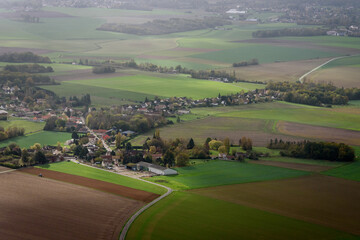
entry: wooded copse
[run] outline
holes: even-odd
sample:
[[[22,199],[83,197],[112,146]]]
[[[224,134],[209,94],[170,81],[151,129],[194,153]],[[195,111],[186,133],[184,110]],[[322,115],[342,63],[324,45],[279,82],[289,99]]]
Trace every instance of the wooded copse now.
[[[293,36],[318,36],[325,35],[328,30],[321,28],[283,28],[285,29],[265,30],[259,30],[252,33],[252,36],[256,38],[268,38],[272,37]]]
[[[217,27],[218,26],[230,25],[231,22],[218,17],[207,17],[203,19],[192,19],[176,18],[172,18],[168,20],[158,20],[158,19],[141,24],[126,24],[106,23],[101,26],[96,30],[109,31],[120,32],[129,34],[142,35],[158,35],[165,34],[198,30]]]
[[[31,52],[26,52],[22,53],[7,53],[0,55],[0,61],[2,62],[21,63],[51,63],[51,61],[49,57],[45,57],[37,55]]]
[[[6,129],[0,126],[0,141],[6,140],[12,138],[20,136],[23,136],[25,132],[25,129],[20,127],[9,127]]]
[[[4,68],[5,71],[13,72],[17,72],[34,73],[47,73],[54,72],[53,68],[50,66],[46,67],[35,63],[35,64],[14,65],[6,65]]]
[[[280,152],[281,156],[286,156],[298,158],[304,158],[324,160],[337,161],[346,162],[355,160],[355,152],[353,148],[343,143],[325,142],[312,142],[308,141],[290,142],[289,141],[285,142],[281,140],[275,139],[276,140],[271,140],[268,146],[269,149],[278,149],[285,150]]]
[[[360,100],[360,89],[356,88],[338,88],[333,85],[329,83],[324,83],[324,84],[308,82],[301,83],[299,82],[295,83],[287,82],[269,82],[266,87],[267,90],[278,91],[280,92],[280,98],[285,101],[290,102],[311,105],[317,106],[326,105],[342,105],[347,104],[349,100]]]

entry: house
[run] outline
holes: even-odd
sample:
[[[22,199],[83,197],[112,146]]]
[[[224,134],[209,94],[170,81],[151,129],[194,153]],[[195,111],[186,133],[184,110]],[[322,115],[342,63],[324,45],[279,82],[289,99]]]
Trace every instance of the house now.
[[[174,175],[179,174],[175,170],[163,167],[158,165],[145,162],[139,162],[137,165],[137,169],[139,170],[143,170],[147,171],[160,175]]]
[[[122,132],[122,135],[124,135],[128,137],[136,133],[133,131],[127,130],[129,131],[126,131]]]
[[[180,115],[189,114],[192,112],[189,110],[178,110],[177,113]]]
[[[3,110],[0,110],[0,120],[7,120],[8,116],[8,112]]]

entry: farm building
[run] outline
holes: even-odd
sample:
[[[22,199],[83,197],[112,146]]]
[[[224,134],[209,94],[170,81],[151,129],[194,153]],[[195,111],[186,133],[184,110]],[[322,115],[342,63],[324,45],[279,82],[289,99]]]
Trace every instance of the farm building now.
[[[139,162],[137,165],[137,169],[140,170],[150,171],[151,172],[160,175],[174,175],[178,174],[177,171],[157,165],[145,162]]]
[[[0,120],[7,120],[8,114],[9,113],[3,110],[0,110]]]

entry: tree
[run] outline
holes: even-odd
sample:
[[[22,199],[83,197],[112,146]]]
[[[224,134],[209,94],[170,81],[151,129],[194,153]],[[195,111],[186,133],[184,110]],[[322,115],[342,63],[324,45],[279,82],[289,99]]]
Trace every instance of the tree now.
[[[174,164],[175,158],[174,152],[170,150],[167,150],[164,155],[163,158],[163,162],[164,166],[172,166]]]
[[[120,132],[116,135],[115,139],[116,143],[116,148],[119,149],[121,148],[122,143],[126,140],[126,136],[123,136]]]
[[[222,146],[221,146],[218,148],[218,152],[221,153],[226,154],[227,153],[226,148],[224,145]]]
[[[209,145],[210,149],[214,150],[218,150],[219,147],[223,145],[223,143],[221,141],[213,140],[209,142]]]
[[[187,144],[187,149],[193,149],[195,145],[194,140],[192,138],[188,141],[190,142]]]
[[[151,154],[155,154],[156,152],[157,151],[155,146],[151,146],[149,151]]]
[[[73,132],[72,135],[72,139],[79,139],[79,137],[77,133],[75,132]]]
[[[229,154],[230,150],[230,142],[229,138],[225,138],[224,141],[224,145],[226,153]]]
[[[26,148],[23,148],[21,154],[21,158],[23,163],[26,165],[30,162],[29,154]]]
[[[126,145],[126,151],[131,151],[132,150],[132,146],[130,142],[127,142]]]
[[[35,143],[34,145],[29,148],[33,150],[40,151],[41,149],[41,145],[39,143]]]
[[[43,164],[48,163],[48,161],[46,157],[42,151],[37,151],[34,156],[34,161],[38,163]]]
[[[179,154],[176,157],[176,166],[181,167],[187,166],[189,163],[189,155],[187,153],[183,152]]]

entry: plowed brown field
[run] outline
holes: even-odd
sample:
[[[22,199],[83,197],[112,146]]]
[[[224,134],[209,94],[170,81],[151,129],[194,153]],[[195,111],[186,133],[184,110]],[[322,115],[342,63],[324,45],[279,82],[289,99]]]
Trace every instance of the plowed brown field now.
[[[47,239],[56,240],[72,239],[79,240],[117,239],[122,228],[128,218],[141,207],[145,204],[144,203],[126,198],[80,186],[57,181],[47,178],[42,178],[16,171],[14,172],[0,174],[0,239],[13,240],[43,240]]]
[[[44,169],[34,168],[26,168],[24,169],[18,170],[24,173],[29,173],[35,175],[39,175],[40,173],[45,177],[43,178],[48,178],[61,181],[79,185],[95,189],[109,193],[120,195],[125,197],[130,198],[144,202],[148,203],[157,198],[159,195],[123,186],[115,184],[88,178],[69,174],[48,170]]]
[[[360,183],[358,182],[320,175],[314,175],[291,179],[223,186],[192,190],[193,192],[210,197],[240,204],[286,216],[330,227],[358,235],[360,235],[360,197]]]

